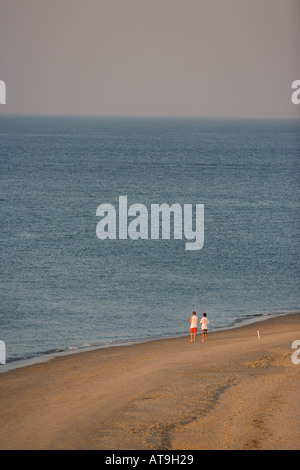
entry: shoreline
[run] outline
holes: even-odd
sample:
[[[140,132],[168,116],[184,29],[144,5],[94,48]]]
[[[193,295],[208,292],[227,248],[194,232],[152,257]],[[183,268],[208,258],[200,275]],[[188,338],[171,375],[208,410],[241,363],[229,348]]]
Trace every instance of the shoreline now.
[[[3,424],[0,434],[0,449],[7,449],[58,449],[147,450],[284,449],[300,449],[300,439],[298,424],[300,417],[299,406],[300,385],[299,366],[292,362],[292,342],[300,339],[300,313],[278,316],[228,330],[210,332],[207,343],[202,343],[199,333],[195,344],[191,343],[188,335],[174,339],[163,339],[127,346],[106,348],[58,357],[53,361],[16,369],[7,374],[0,374],[0,419]],[[258,339],[257,328],[261,332]]]
[[[121,341],[115,340],[109,344],[90,346],[80,346],[70,347],[67,349],[58,349],[54,351],[47,351],[35,354],[23,358],[9,359],[7,363],[0,366],[0,375],[16,369],[32,366],[36,364],[40,364],[49,362],[60,357],[79,354],[92,351],[124,346],[130,346],[156,341],[177,339],[189,335],[189,330],[187,332],[169,336],[160,336],[147,338],[131,339]],[[220,331],[226,331],[269,320],[269,319],[290,315],[298,314],[300,313],[297,309],[296,311],[292,311],[272,313],[251,314],[241,319],[236,319],[232,325],[216,327],[210,329],[210,334]]]

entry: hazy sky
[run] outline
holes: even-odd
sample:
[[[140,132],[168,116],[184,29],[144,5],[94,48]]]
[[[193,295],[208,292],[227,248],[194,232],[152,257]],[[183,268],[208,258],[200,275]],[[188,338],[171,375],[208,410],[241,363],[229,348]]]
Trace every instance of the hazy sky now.
[[[5,81],[7,89],[7,105],[0,105],[0,113],[103,115],[234,117],[300,117],[300,105],[296,106],[291,103],[291,83],[300,77],[300,0],[0,0],[0,79]]]

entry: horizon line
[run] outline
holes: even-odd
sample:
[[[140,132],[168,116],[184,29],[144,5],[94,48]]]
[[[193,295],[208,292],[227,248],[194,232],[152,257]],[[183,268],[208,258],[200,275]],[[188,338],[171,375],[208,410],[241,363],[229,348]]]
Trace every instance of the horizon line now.
[[[181,119],[185,119],[189,120],[193,119],[206,120],[277,120],[296,121],[300,119],[300,115],[295,117],[283,117],[261,116],[209,116],[181,115],[136,115],[116,114],[112,115],[108,114],[71,114],[43,113],[12,113],[8,112],[2,113],[0,110],[0,117],[34,117],[79,118],[90,118],[113,119]]]

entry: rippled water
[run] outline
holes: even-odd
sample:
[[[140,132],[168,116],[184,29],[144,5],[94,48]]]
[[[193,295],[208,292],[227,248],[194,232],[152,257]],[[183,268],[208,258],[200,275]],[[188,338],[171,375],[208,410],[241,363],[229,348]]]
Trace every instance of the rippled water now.
[[[254,121],[178,119],[129,119],[26,117],[8,117],[0,116],[1,189],[1,289],[0,338],[6,343],[8,360],[39,354],[43,352],[113,344],[188,333],[190,314],[195,307],[198,313],[207,312],[211,328],[225,327],[262,314],[274,314],[299,310],[299,121]],[[200,251],[185,251],[184,240],[99,240],[96,235],[96,208],[103,203],[111,203],[117,208],[119,195],[127,195],[129,205],[139,203],[149,207],[153,203],[205,204],[205,246]]]

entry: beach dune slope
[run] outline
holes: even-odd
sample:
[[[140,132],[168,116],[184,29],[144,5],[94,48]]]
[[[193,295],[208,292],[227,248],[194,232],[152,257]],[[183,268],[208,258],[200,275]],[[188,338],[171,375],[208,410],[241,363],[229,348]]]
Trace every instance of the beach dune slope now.
[[[82,449],[129,450],[150,449],[154,450],[173,449],[189,450],[202,449],[300,449],[299,427],[300,379],[300,355],[292,346],[293,342],[300,339],[300,314],[290,314],[234,329],[210,333],[207,342],[203,343],[199,334],[195,343],[191,343],[189,336],[175,339],[160,340],[129,346],[114,347],[56,358],[49,362],[13,370],[0,375],[1,424],[0,449]]]

